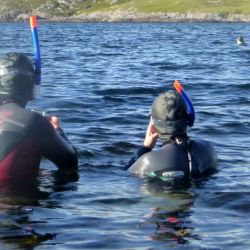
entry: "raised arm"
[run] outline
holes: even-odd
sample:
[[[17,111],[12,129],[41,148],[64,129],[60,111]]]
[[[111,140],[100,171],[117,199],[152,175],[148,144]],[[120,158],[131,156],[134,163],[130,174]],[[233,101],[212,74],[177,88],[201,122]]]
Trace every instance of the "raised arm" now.
[[[38,143],[40,144],[43,156],[54,163],[58,168],[65,169],[70,169],[77,168],[78,161],[76,148],[75,148],[66,136],[64,132],[60,126],[59,119],[54,116],[49,119],[40,115],[37,115],[36,120],[34,123],[35,129],[34,135],[37,139]]]

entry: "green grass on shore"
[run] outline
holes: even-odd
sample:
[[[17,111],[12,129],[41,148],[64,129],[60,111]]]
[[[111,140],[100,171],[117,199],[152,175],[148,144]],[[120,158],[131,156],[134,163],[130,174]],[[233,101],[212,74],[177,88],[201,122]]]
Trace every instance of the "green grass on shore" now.
[[[222,13],[245,14],[250,14],[250,0],[120,0],[114,1],[111,5],[112,1],[104,0],[100,0],[93,4],[93,1],[83,1],[80,10],[83,12],[105,11],[113,10],[117,9],[126,10],[135,10],[141,12],[176,12],[181,13],[192,12],[215,13]]]
[[[244,14],[250,14],[250,0],[81,0],[76,0],[74,5],[73,3],[70,9],[67,5],[60,4],[57,0],[1,0],[0,10],[3,6],[7,6],[11,9],[21,9],[27,11],[38,8],[42,4],[48,3],[52,3],[54,7],[48,11],[54,14],[72,14],[89,13],[97,11],[127,10],[134,10],[140,12],[172,12],[185,13],[189,12],[214,13],[221,13]],[[69,5],[73,0],[69,1],[66,1]]]
[[[157,12],[161,11],[166,12],[179,12],[181,13],[190,12],[217,13],[225,12],[230,13],[250,13],[250,0],[182,0],[174,1],[156,0],[146,1],[140,0],[136,0],[138,1],[133,1],[136,7],[139,11],[148,12]]]
[[[37,8],[46,1],[40,0],[4,0],[0,0],[0,8],[5,6],[9,8],[10,9],[16,9],[29,10],[35,8]]]

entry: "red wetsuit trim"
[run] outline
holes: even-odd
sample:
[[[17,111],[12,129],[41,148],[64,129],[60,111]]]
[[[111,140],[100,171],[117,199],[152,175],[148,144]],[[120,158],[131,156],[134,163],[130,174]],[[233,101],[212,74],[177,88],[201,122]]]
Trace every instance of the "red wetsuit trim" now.
[[[41,149],[39,145],[35,141],[31,139],[27,139],[21,143],[14,148],[0,163],[0,183],[7,182],[11,181],[13,183],[23,181],[28,181],[32,178],[37,177],[39,172],[39,166],[41,159]]]

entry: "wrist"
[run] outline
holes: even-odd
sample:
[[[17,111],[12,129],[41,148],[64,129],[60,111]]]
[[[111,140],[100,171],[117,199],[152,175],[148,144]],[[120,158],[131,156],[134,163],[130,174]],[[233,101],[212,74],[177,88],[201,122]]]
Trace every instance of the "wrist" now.
[[[139,155],[137,156],[140,156],[151,151],[152,149],[149,147],[142,145],[139,149],[137,154]]]
[[[155,143],[152,143],[144,141],[143,146],[143,147],[151,149],[155,148],[154,147]]]

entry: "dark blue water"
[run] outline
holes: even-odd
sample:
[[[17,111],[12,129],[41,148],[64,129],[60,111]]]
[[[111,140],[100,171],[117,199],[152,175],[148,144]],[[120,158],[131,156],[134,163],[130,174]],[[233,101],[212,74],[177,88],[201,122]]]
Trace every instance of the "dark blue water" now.
[[[48,113],[59,116],[62,126],[79,151],[79,177],[71,178],[62,176],[50,162],[44,160],[41,165],[40,184],[35,188],[15,191],[1,190],[0,197],[0,249],[178,249],[250,249],[249,221],[250,207],[250,149],[249,135],[250,79],[249,74],[250,58],[250,24],[236,23],[219,23],[121,24],[40,23],[39,31],[43,64],[43,82],[39,97],[28,107],[44,110]],[[197,112],[195,126],[188,132],[192,138],[205,138],[214,144],[218,153],[218,172],[204,180],[200,180],[185,187],[172,188],[157,182],[153,182],[135,177],[121,170],[143,141],[148,121],[148,113],[154,97],[166,89],[171,89],[174,79],[179,79],[191,97]],[[11,24],[7,23],[0,23],[0,54],[10,51],[26,52],[32,55],[33,47],[28,23]],[[245,46],[237,46],[235,40],[241,34],[249,44]]]

